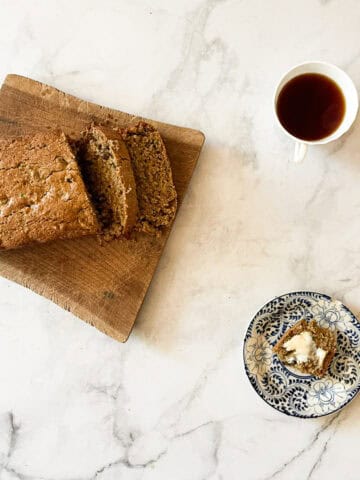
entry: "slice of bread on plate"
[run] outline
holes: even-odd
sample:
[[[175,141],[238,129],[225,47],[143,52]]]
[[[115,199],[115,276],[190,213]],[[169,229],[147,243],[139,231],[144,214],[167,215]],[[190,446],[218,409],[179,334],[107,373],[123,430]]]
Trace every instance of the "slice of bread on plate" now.
[[[274,353],[276,353],[283,364],[294,368],[302,373],[322,377],[325,375],[336,352],[336,334],[328,328],[321,327],[314,319],[308,322],[303,318],[286,331],[284,334],[273,348]]]

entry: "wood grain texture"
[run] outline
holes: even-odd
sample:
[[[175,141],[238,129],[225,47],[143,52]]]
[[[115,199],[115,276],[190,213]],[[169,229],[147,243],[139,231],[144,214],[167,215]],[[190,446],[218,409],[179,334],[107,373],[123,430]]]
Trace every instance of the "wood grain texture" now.
[[[142,235],[133,240],[118,240],[102,246],[93,238],[60,241],[0,253],[0,274],[46,297],[119,341],[126,341],[131,331],[171,229],[171,226],[158,238]],[[81,100],[42,83],[16,75],[8,75],[0,90],[0,136],[14,136],[58,127],[75,138],[92,121],[111,126],[124,126],[141,118]],[[180,205],[190,180],[204,141],[204,136],[201,132],[150,120],[159,130],[164,140],[171,163]]]

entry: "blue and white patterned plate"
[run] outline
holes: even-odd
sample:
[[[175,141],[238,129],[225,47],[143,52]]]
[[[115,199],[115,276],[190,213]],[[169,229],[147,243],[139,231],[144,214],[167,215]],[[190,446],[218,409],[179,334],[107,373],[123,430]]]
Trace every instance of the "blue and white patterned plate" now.
[[[253,387],[263,400],[276,409],[288,415],[304,418],[314,418],[333,413],[342,408],[355,397],[360,387],[360,323],[347,307],[326,295],[312,292],[293,292],[276,298],[265,305],[255,316],[248,328],[244,341],[244,361],[246,373]],[[337,338],[337,351],[326,375],[321,379],[291,371],[281,363],[276,355],[272,353],[272,348],[288,328],[302,318],[308,320],[315,319],[322,327],[327,327],[336,332]]]

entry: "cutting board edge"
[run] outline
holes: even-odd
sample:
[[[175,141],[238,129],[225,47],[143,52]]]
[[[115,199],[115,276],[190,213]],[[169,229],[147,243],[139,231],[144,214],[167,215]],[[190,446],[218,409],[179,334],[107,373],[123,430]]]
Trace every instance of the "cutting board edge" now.
[[[133,120],[135,119],[148,121],[156,125],[161,126],[167,129],[170,128],[174,128],[187,133],[191,133],[201,138],[199,146],[200,152],[204,144],[206,138],[204,133],[197,129],[177,125],[147,118],[140,115],[136,115],[125,112],[118,107],[114,108],[97,104],[94,101],[82,100],[83,103],[95,110],[101,107],[104,112],[109,112],[118,111],[127,115]],[[23,83],[28,84],[29,90],[30,92],[36,84],[38,89],[47,88],[57,92],[60,95],[65,95],[70,98],[75,102],[79,102],[81,99],[72,94],[63,91],[57,88],[37,80],[32,79],[28,77],[13,73],[7,74],[1,86],[1,90],[5,86],[13,87],[13,80],[19,80]],[[51,99],[47,98],[47,101],[51,102]],[[15,86],[18,90],[18,85]]]
[[[122,343],[126,342],[132,330],[133,326],[131,328],[128,335],[124,335],[104,322],[104,321],[101,317],[96,315],[85,307],[80,304],[73,303],[73,307],[70,306],[69,301],[66,295],[58,292],[51,294],[47,293],[48,285],[40,280],[37,280],[33,283],[30,277],[19,270],[11,267],[6,271],[0,271],[1,276],[11,282],[15,283],[21,287],[31,291],[51,302],[60,308],[71,313],[71,314],[85,322],[92,327]],[[137,317],[141,304],[136,314]],[[98,324],[95,327],[94,321]]]

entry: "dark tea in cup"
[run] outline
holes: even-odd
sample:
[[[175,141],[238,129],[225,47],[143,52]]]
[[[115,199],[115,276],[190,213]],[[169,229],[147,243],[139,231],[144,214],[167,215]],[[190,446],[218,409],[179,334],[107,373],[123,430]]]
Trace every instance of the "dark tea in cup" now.
[[[306,73],[297,76],[288,81],[282,88],[278,96],[276,107],[279,120],[282,125],[290,134],[299,139],[307,141],[314,141],[322,139],[333,134],[341,124],[344,118],[346,106],[344,96],[342,91],[336,82],[327,76],[319,73]]]

